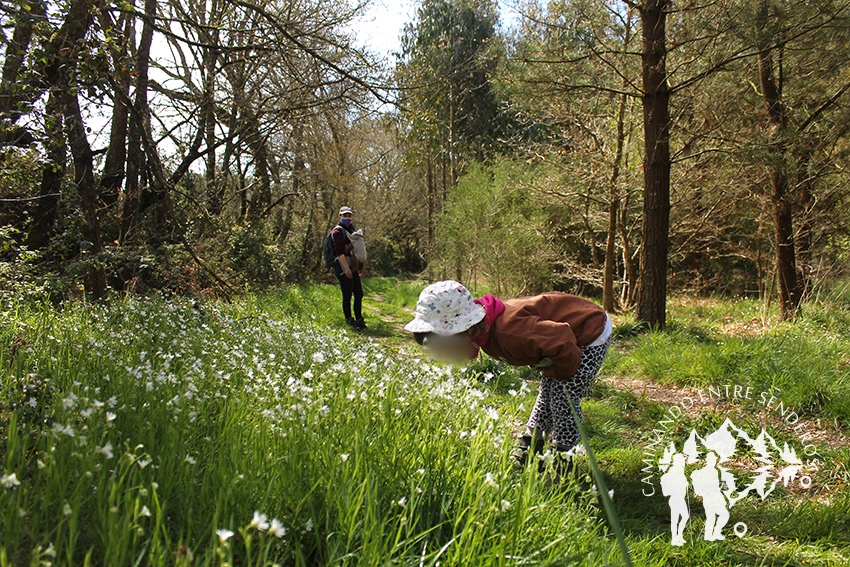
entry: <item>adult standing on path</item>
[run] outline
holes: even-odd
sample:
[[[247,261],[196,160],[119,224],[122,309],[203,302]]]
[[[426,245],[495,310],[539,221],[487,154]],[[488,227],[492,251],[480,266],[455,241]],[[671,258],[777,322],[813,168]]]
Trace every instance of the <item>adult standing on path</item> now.
[[[366,325],[362,315],[362,304],[363,292],[361,280],[363,273],[363,265],[358,260],[353,251],[354,246],[350,235],[354,232],[353,211],[349,206],[343,206],[339,212],[339,221],[332,233],[332,238],[335,258],[334,265],[334,272],[339,282],[342,293],[342,307],[347,324],[356,329],[365,329]],[[352,296],[353,298],[353,317],[352,314]]]

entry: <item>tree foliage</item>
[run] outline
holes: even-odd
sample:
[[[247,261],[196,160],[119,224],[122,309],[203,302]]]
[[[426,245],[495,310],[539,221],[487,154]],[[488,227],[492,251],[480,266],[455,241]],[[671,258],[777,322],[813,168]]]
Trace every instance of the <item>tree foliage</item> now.
[[[497,3],[487,0],[422,0],[404,32],[392,73],[384,73],[372,56],[354,47],[350,26],[363,6],[316,0],[256,2],[241,0],[147,0],[128,4],[79,1],[0,0],[3,40],[0,85],[1,215],[7,242],[4,261],[32,266],[96,297],[112,290],[139,291],[152,288],[228,294],[245,285],[268,285],[323,276],[319,248],[341,204],[351,205],[370,245],[372,274],[416,273],[485,282],[506,295],[553,288],[602,294],[606,310],[634,309],[639,320],[663,325],[667,290],[758,294],[768,303],[775,294],[784,317],[793,318],[800,301],[821,282],[841,273],[848,243],[847,161],[850,108],[848,6],[840,0],[815,3],[781,0],[668,3],[624,0],[531,0],[520,3],[518,25],[503,30]]]

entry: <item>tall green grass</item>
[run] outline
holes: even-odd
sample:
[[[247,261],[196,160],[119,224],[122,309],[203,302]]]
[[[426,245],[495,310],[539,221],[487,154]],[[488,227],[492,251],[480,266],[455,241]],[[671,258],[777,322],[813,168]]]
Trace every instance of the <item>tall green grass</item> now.
[[[414,565],[478,565],[583,563],[590,565],[616,564],[618,554],[591,502],[570,492],[549,492],[533,474],[512,473],[507,454],[513,442],[501,421],[506,410],[478,380],[475,369],[453,371],[419,360],[399,357],[370,340],[313,322],[310,291],[290,290],[281,297],[248,297],[229,304],[196,305],[181,301],[139,300],[3,313],[4,340],[0,365],[11,370],[2,380],[4,439],[0,467],[8,485],[0,488],[0,561],[4,566],[50,562],[56,565],[228,565],[383,565],[388,562]],[[529,404],[534,395],[526,390],[513,395]]]
[[[579,458],[580,480],[557,488],[547,487],[535,470],[513,471],[508,453],[535,400],[533,374],[484,357],[460,369],[429,364],[414,345],[386,349],[371,335],[344,330],[337,289],[331,285],[294,287],[271,294],[203,305],[181,300],[118,300],[104,306],[19,307],[0,310],[0,535],[0,565],[622,565],[625,546],[635,565],[840,565],[846,562],[848,496],[839,494],[801,506],[791,498],[742,506],[738,510],[752,526],[792,518],[772,542],[764,538],[706,544],[695,537],[681,550],[669,546],[669,519],[663,502],[646,498],[640,492],[641,445],[666,407],[600,385],[585,403],[585,424],[598,465],[591,478],[585,458]],[[732,381],[774,385],[811,413],[846,422],[846,338],[841,299],[808,307],[802,321],[750,336],[724,337],[719,328],[731,317],[751,318],[758,309],[749,303],[673,306],[670,331],[628,337],[624,325],[602,371],[696,386]],[[367,293],[376,293],[401,316],[414,304],[421,284],[367,279]],[[846,484],[846,450],[819,447],[831,477]],[[614,489],[615,517],[601,508],[592,483]],[[398,332],[372,314],[370,332]],[[624,530],[620,546],[613,533],[616,522]]]

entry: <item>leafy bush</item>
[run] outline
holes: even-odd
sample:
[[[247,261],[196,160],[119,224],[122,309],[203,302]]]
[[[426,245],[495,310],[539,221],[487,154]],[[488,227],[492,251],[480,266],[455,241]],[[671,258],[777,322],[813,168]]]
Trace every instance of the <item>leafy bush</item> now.
[[[281,282],[283,279],[281,269],[283,264],[281,255],[277,247],[269,243],[263,234],[246,225],[236,225],[231,229],[229,238],[230,248],[227,255],[230,270],[243,274],[247,282],[259,286],[266,286]]]
[[[20,234],[18,230],[11,227],[0,227],[0,305],[6,306],[30,302],[36,303],[63,295],[63,284],[54,273],[45,273],[38,265],[40,255],[19,244],[17,238]]]
[[[515,295],[552,289],[554,257],[548,252],[546,218],[540,207],[530,200],[528,192],[517,188],[518,180],[531,169],[511,162],[500,162],[490,168],[475,163],[460,180],[445,206],[445,210],[438,226],[437,237],[439,255],[438,270],[443,274],[460,279],[471,286],[483,280],[492,284],[495,293],[503,295]]]

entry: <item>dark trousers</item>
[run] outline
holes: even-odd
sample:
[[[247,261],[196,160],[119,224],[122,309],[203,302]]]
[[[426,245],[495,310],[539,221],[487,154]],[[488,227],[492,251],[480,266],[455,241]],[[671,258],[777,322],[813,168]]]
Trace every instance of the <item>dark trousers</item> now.
[[[362,317],[362,305],[363,291],[360,277],[358,272],[352,270],[352,279],[346,277],[343,269],[337,261],[334,266],[334,272],[339,282],[342,293],[342,305],[344,316],[348,319],[352,317],[351,301],[353,296],[354,300],[353,304],[354,314],[354,318],[358,319]]]

